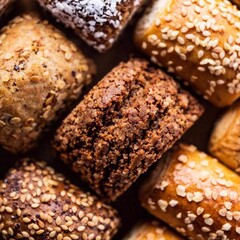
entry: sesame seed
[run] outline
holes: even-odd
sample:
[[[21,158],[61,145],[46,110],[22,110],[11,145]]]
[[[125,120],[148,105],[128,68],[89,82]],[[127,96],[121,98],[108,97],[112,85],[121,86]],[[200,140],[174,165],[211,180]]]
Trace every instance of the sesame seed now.
[[[159,200],[158,201],[158,205],[163,212],[167,212],[166,211],[168,205],[167,201],[161,199]]]
[[[185,187],[181,185],[178,185],[176,191],[178,196],[185,197],[186,196]]]
[[[222,228],[223,231],[229,231],[231,228],[232,227],[230,223],[227,223],[223,225]]]

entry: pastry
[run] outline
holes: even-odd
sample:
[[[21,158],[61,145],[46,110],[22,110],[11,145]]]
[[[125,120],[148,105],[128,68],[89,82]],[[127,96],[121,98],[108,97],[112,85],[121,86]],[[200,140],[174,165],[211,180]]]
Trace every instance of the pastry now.
[[[151,164],[160,158],[163,153],[170,148],[175,141],[179,139],[182,135],[198,118],[202,112],[202,108],[194,98],[188,93],[181,89],[175,81],[161,71],[151,66],[147,61],[139,59],[132,59],[127,62],[122,62],[108,74],[86,95],[84,99],[72,112],[64,121],[56,133],[53,145],[61,159],[65,161],[71,168],[81,176],[83,180],[88,182],[95,191],[105,199],[114,201],[118,197],[137,179],[139,175],[146,171]]]
[[[9,172],[0,187],[0,236],[5,240],[21,239],[38,240],[110,240],[118,228],[119,222],[116,211],[103,203],[94,196],[84,191],[73,185],[60,174],[55,172],[52,168],[41,162],[35,160],[25,159]]]
[[[24,15],[16,18],[7,26],[2,29],[0,33],[0,101],[0,144],[4,148],[14,153],[27,151],[36,144],[38,138],[51,122],[57,119],[59,115],[68,105],[79,97],[84,86],[90,82],[93,71],[93,63],[86,59],[76,46],[62,34],[45,20],[45,21],[40,20],[37,16]]]
[[[120,34],[124,28],[131,19],[134,14],[143,2],[143,0],[100,0],[96,1],[82,0],[38,0],[41,5],[52,13],[52,15],[62,22],[68,27],[70,27],[83,39],[91,46],[100,52],[105,51],[110,48],[117,39]]]
[[[129,235],[124,238],[124,240],[183,240],[183,238],[159,222],[157,221],[146,221],[139,224],[133,229]]]
[[[217,122],[210,139],[209,150],[210,152],[225,164],[236,171],[240,173],[240,103],[238,100]]]
[[[239,207],[240,193],[239,187],[240,177],[234,172],[226,167],[215,159],[198,150],[193,146],[181,144],[164,160],[160,161],[157,167],[141,189],[140,198],[142,205],[153,215],[167,223],[179,232],[190,239],[198,240],[215,239],[239,239],[240,235],[240,229],[239,225],[240,215]]]
[[[214,0],[210,1],[206,0],[155,0],[152,5],[139,23],[135,33],[135,41],[138,47],[144,52],[150,56],[152,61],[167,69],[169,72],[173,73],[187,84],[192,86],[195,90],[203,95],[205,99],[209,100],[218,107],[222,107],[230,105],[240,96],[240,32],[240,11],[229,1]]]

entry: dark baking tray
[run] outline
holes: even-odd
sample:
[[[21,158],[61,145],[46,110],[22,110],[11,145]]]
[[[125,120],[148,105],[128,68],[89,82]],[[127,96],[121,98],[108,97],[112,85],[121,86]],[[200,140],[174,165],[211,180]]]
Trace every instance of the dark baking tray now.
[[[46,13],[45,14],[33,0],[17,0],[10,14],[1,22],[1,26],[3,26],[14,17],[24,12],[37,11],[46,18],[58,28],[65,32],[67,36],[79,45],[85,55],[93,59],[97,65],[98,70],[93,82],[86,90],[85,88],[83,95],[87,93],[92,86],[96,84],[99,80],[121,61],[127,60],[131,56],[146,57],[140,54],[132,42],[132,38],[135,24],[141,14],[140,12],[129,25],[113,48],[104,54],[100,54],[88,46],[75,36],[71,30],[65,29],[63,25],[58,23]],[[23,157],[29,156],[37,159],[46,161],[56,169],[64,174],[71,179],[73,183],[89,190],[86,185],[81,183],[77,175],[73,173],[59,160],[55,158],[50,144],[50,140],[53,136],[54,132],[64,118],[71,110],[74,106],[74,105],[62,115],[60,120],[54,124],[50,128],[39,141],[39,145],[29,153],[22,155],[14,156],[1,149],[0,150],[0,178],[3,178],[7,172],[14,164],[14,162]],[[113,205],[118,209],[122,222],[122,226],[118,233],[114,239],[118,240],[122,239],[133,226],[142,219],[149,217],[148,213],[140,206],[138,199],[138,190],[141,186],[141,183],[148,173],[141,176],[124,195],[119,198]],[[188,90],[198,98],[205,107],[205,112],[201,118],[183,137],[180,141],[196,145],[200,150],[207,151],[207,147],[209,136],[216,120],[224,109],[217,109],[197,96],[189,88]],[[154,167],[153,165],[149,171]]]

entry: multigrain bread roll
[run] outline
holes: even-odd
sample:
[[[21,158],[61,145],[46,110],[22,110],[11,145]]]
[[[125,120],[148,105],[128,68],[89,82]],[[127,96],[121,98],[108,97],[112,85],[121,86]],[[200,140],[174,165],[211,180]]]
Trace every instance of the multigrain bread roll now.
[[[86,181],[90,183],[91,187],[106,200],[114,200],[119,196],[154,162],[181,137],[184,132],[198,119],[202,112],[202,108],[194,98],[188,93],[184,91],[174,82],[172,78],[150,65],[147,61],[139,59],[132,59],[125,63],[121,63],[116,67],[99,82],[65,120],[57,131],[53,145],[61,159],[63,159],[76,172]]]
[[[94,196],[89,193],[85,192],[73,185],[60,174],[56,173],[53,169],[42,162],[38,162],[34,160],[25,159],[9,172],[0,187],[0,235],[3,239],[10,240],[16,239],[43,240],[109,240],[115,233],[119,224],[119,220],[116,211],[109,206],[105,205]]]
[[[6,27],[1,30],[0,37],[0,140],[0,144],[6,149],[13,152],[22,152],[26,151],[32,147],[43,130],[45,130],[49,123],[57,118],[60,112],[69,104],[78,98],[81,93],[82,87],[90,82],[93,70],[92,63],[84,57],[74,44],[70,42],[67,38],[46,21],[42,21],[36,16],[26,15],[15,19]]]
[[[151,213],[158,218],[166,222],[182,234],[186,236],[190,239],[198,240],[215,239],[239,239],[240,235],[240,228],[239,224],[240,216],[240,206],[239,202],[240,198],[240,192],[239,187],[240,177],[235,173],[220,163],[215,159],[197,150],[194,146],[180,145],[165,161],[161,161],[152,175],[146,182],[141,191],[140,198],[143,206]]]
[[[207,99],[217,106],[222,107],[232,104],[236,99],[240,97],[240,45],[240,12],[228,0],[212,0],[214,1],[202,0],[198,1],[192,0],[156,0],[139,23],[135,33],[135,41],[139,48],[151,57],[152,61],[166,68],[170,72],[175,74],[186,83],[192,86]]]
[[[76,33],[90,45],[100,52],[105,51],[111,47],[134,14],[144,1],[145,0],[100,0],[96,1],[76,0],[38,0],[39,3],[45,8],[50,11],[53,15],[67,26],[72,28]]]
[[[238,172],[240,172],[240,101],[237,101],[217,122],[210,139],[209,150],[211,153],[223,162],[228,166]]]
[[[182,237],[178,235],[170,229],[168,228],[164,225],[157,221],[146,221],[139,224],[133,229],[129,235],[124,238],[124,240],[183,240],[183,238]]]
[[[11,5],[11,3],[15,0],[0,0],[0,15],[1,17],[4,13],[5,15],[5,12],[9,10],[9,8]]]

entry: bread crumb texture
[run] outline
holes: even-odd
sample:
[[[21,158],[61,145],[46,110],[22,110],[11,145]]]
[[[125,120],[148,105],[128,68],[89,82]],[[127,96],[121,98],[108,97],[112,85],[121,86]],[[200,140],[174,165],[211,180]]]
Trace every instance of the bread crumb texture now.
[[[124,192],[138,177],[142,173],[146,171],[151,164],[160,158],[163,153],[170,148],[175,141],[179,139],[182,135],[198,118],[202,112],[202,108],[194,98],[188,93],[182,90],[176,82],[170,77],[164,74],[162,71],[151,66],[147,61],[139,59],[131,59],[130,61],[121,63],[116,67],[99,82],[65,120],[62,125],[58,130],[55,137],[54,146],[61,158],[71,166],[74,171],[78,172],[83,179],[89,182],[93,189],[104,198],[108,200],[114,200]]]

